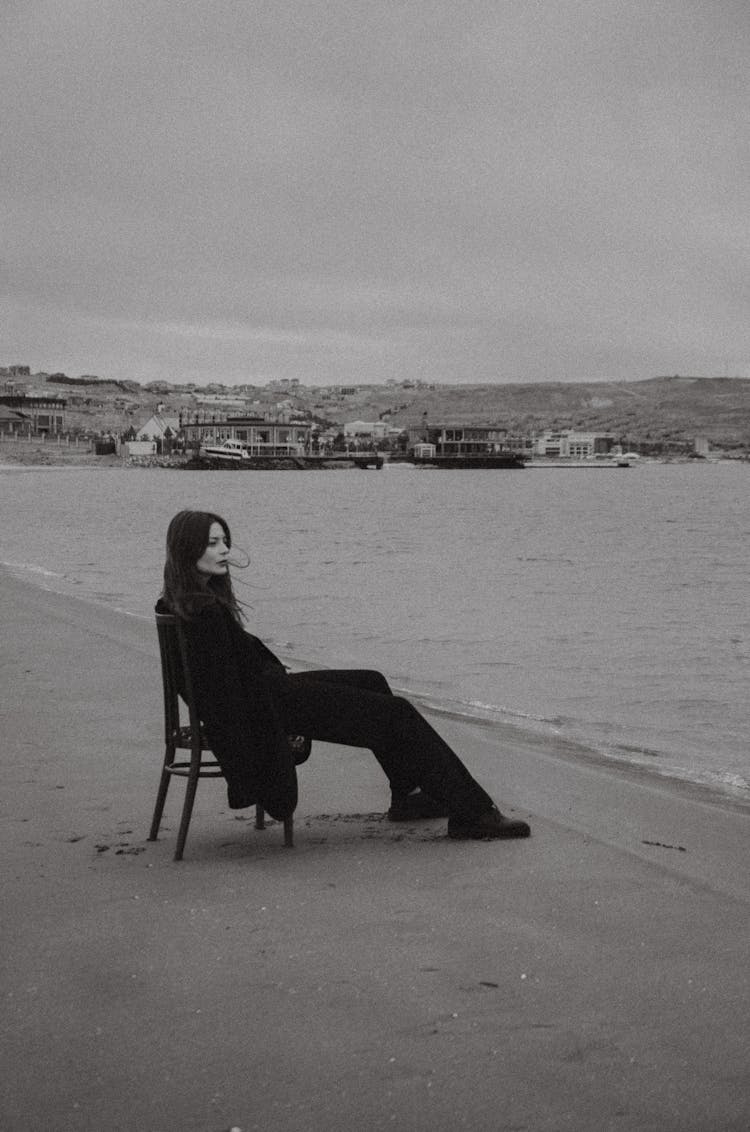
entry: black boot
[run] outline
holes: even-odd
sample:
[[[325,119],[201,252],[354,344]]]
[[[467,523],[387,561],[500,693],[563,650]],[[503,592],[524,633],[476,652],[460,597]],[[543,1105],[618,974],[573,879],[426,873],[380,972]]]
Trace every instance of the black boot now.
[[[530,827],[524,820],[508,818],[503,814],[495,807],[485,812],[470,820],[450,816],[448,823],[448,837],[456,839],[500,839],[523,838],[530,836]]]

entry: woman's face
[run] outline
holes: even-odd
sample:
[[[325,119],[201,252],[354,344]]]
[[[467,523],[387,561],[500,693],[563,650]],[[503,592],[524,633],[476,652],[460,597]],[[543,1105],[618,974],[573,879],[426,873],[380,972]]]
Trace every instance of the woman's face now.
[[[228,574],[228,565],[227,561],[230,550],[225,532],[221,524],[217,522],[213,522],[209,530],[208,543],[202,555],[196,563],[197,570],[205,574],[217,576]]]

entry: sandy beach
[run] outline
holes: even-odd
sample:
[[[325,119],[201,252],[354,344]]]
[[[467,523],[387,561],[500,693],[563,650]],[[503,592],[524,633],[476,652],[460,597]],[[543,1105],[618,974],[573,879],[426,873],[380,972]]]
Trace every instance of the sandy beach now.
[[[201,783],[184,862],[172,862],[182,783],[173,783],[158,843],[147,836],[162,752],[161,692],[154,627],[114,610],[37,589],[2,576],[3,924],[3,1075],[0,1125],[11,1132],[108,1129],[126,1132],[219,1132],[223,1129],[311,1132],[334,1128],[540,1132],[744,1132],[750,1125],[750,992],[748,972],[748,807],[695,788],[604,765],[572,748],[562,753],[522,735],[435,715],[434,721],[503,808],[531,820],[532,838],[518,843],[448,842],[444,822],[392,826],[382,818],[388,792],[370,753],[317,744],[302,773],[295,849],[284,849],[278,825],[254,831],[250,811],[230,812],[222,782]]]

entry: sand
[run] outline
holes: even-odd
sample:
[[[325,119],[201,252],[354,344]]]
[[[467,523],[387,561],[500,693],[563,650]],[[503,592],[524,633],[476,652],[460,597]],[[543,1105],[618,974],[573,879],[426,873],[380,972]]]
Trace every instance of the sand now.
[[[749,808],[672,782],[614,770],[573,750],[554,753],[542,741],[436,716],[433,720],[503,807],[530,819],[533,837],[523,843],[448,842],[443,821],[397,826],[382,820],[388,792],[370,753],[318,744],[302,772],[295,849],[284,849],[279,825],[256,832],[249,811],[229,811],[222,781],[201,783],[184,862],[172,862],[182,783],[172,785],[159,842],[146,841],[162,752],[161,695],[154,627],[113,610],[41,591],[5,575],[0,580],[3,639],[1,844],[3,867],[3,1070],[0,1126],[10,1132],[113,1129],[134,1132],[362,1129],[618,1132],[745,1132],[750,1125]]]

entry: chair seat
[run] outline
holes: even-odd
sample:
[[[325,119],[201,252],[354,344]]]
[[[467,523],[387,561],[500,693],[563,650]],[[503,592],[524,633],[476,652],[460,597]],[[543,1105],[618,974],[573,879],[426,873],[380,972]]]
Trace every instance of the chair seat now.
[[[288,739],[293,756],[297,765],[307,760],[310,754],[311,742],[307,737],[298,735],[289,735]],[[174,728],[171,732],[172,743],[175,748],[184,749],[192,749],[194,731],[192,726],[188,724]],[[202,751],[209,749],[210,745],[205,735],[202,724],[198,736],[198,741]]]

